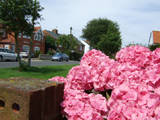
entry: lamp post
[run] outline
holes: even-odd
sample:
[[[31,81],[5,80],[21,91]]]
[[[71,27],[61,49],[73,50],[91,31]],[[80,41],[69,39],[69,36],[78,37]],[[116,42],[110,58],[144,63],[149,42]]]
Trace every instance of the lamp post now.
[[[70,27],[70,49],[71,47],[71,37],[72,31],[72,27]]]

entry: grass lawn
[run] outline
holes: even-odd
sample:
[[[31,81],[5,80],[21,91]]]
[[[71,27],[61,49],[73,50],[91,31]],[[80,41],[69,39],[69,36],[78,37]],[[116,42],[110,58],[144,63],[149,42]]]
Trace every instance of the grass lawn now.
[[[75,66],[78,66],[76,65],[56,65],[52,66],[48,66],[34,67],[29,68],[29,70],[21,72],[18,71],[18,67],[4,68],[0,68],[0,79],[4,78],[17,77],[27,77],[34,78],[45,79],[47,80],[53,77],[57,76],[61,76],[66,78],[66,76],[71,68]]]

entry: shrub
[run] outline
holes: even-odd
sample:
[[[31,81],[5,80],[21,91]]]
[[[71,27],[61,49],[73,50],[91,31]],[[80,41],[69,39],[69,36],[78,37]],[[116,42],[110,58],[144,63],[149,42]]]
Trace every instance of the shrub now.
[[[40,51],[36,51],[35,53],[34,51],[35,57],[36,58],[38,58],[40,53],[41,54],[43,53]]]
[[[79,52],[72,52],[70,56],[70,59],[75,60],[80,60],[78,59],[82,57],[82,54]]]
[[[153,51],[157,48],[160,48],[160,44],[153,44],[149,46],[149,48],[152,52]]]
[[[56,51],[53,49],[49,48],[47,54],[50,55],[54,55]]]
[[[22,60],[21,63],[21,71],[27,71],[29,67],[30,67],[26,61]]]

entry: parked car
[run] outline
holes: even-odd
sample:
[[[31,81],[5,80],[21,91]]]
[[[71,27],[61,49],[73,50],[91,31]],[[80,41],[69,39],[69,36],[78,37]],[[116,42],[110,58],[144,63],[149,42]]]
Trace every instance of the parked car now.
[[[4,48],[0,48],[0,61],[5,60],[14,60],[18,61],[18,57],[17,53],[16,53],[13,51],[9,49]],[[21,59],[21,54],[20,57]]]
[[[56,53],[51,59],[52,61],[56,60],[61,61],[66,60],[68,63],[69,59],[69,56],[67,54],[63,53]]]
[[[25,58],[29,56],[29,51],[23,51],[19,53],[22,55],[21,56]],[[34,58],[35,56],[33,52],[31,52],[31,58]]]

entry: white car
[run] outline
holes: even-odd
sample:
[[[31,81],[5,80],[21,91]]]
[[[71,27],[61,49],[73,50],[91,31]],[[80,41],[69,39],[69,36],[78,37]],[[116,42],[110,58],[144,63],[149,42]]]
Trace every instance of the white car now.
[[[29,51],[23,51],[19,53],[21,54],[20,55],[23,57],[28,57],[29,55]],[[31,52],[31,58],[34,58],[34,54],[35,53]]]
[[[4,48],[0,48],[0,62],[3,60],[14,60],[18,61],[18,57],[17,53],[16,53],[13,51],[9,49]],[[21,57],[21,56],[20,55],[20,57]]]

